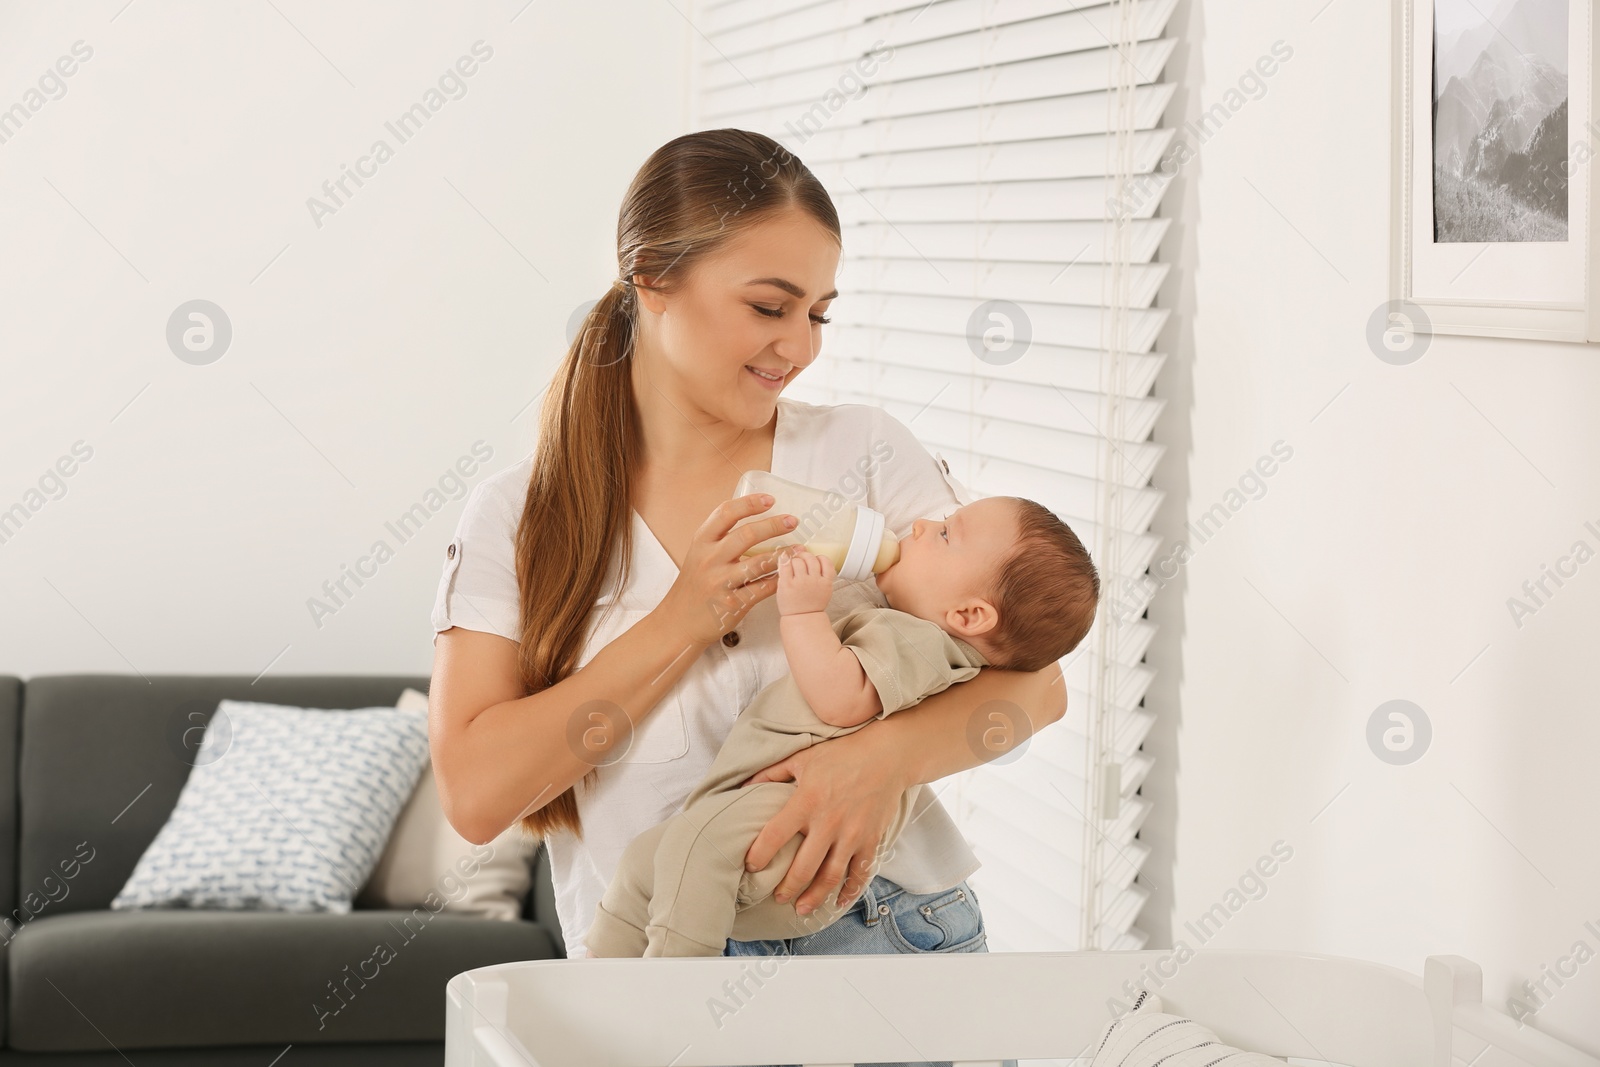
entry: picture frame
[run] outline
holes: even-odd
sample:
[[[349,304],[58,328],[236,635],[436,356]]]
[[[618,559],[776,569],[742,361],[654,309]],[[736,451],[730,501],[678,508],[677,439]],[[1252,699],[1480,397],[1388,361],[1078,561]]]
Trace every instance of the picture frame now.
[[[1400,0],[1395,4],[1390,300],[1371,326],[1390,351],[1404,352],[1411,333],[1448,334],[1586,343],[1600,341],[1600,317],[1595,258],[1600,128],[1593,72],[1594,17],[1590,0]],[[1546,112],[1562,88],[1557,77],[1564,57],[1566,99]],[[1566,41],[1559,41],[1563,10]]]

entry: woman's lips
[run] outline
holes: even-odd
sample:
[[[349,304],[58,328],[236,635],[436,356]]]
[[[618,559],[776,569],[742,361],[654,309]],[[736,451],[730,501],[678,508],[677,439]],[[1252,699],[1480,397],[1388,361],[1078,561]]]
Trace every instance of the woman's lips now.
[[[752,377],[760,383],[771,388],[780,388],[784,383],[784,377],[780,376],[776,378],[772,378],[764,377],[762,373],[757,373],[757,369],[750,366],[746,365],[745,369],[752,374]]]

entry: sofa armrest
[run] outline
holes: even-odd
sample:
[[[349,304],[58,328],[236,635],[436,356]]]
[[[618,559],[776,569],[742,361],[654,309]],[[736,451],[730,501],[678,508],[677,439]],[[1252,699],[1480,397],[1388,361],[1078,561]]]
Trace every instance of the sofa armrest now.
[[[8,971],[5,948],[20,927],[22,917],[18,913],[18,884],[19,786],[18,771],[23,683],[18,676],[2,675],[0,679],[0,1044],[9,1036],[6,1009],[11,994],[5,979]]]

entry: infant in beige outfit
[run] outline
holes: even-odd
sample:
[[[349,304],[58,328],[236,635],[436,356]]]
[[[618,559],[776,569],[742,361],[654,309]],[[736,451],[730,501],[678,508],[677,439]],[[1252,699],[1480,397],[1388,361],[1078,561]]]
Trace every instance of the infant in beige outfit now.
[[[672,817],[636,837],[626,849],[584,939],[592,957],[722,956],[727,941],[787,938],[818,932],[850,910],[832,898],[805,916],[771,897],[805,838],[797,833],[760,871],[746,872],[743,862],[752,842],[797,787],[793,781],[740,784],[764,768],[818,742],[842,736],[976,675],[984,665],[1034,671],[1065,656],[1080,642],[1093,620],[1099,585],[1093,563],[1070,528],[1042,506],[1019,497],[987,497],[960,508],[944,520],[918,519],[900,545],[900,559],[874,578],[889,607],[866,605],[829,620],[835,573],[830,560],[796,548],[779,560],[777,598],[781,636],[791,673],[759,692],[733,726],[707,774]],[[880,862],[904,827],[922,786],[907,789],[878,847]]]

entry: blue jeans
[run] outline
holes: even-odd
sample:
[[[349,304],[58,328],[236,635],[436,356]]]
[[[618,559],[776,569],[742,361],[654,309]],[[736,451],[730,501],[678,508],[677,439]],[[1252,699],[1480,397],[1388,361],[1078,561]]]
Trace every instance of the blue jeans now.
[[[871,954],[935,952],[988,952],[986,934],[976,894],[965,880],[951,889],[929,894],[914,894],[880,875],[874,877],[850,910],[829,926],[815,933],[787,939],[746,941],[728,940],[724,956]],[[915,1064],[864,1064],[857,1067],[950,1067],[950,1061],[919,1061]],[[1016,1067],[1016,1060],[1005,1060],[1005,1067]]]

